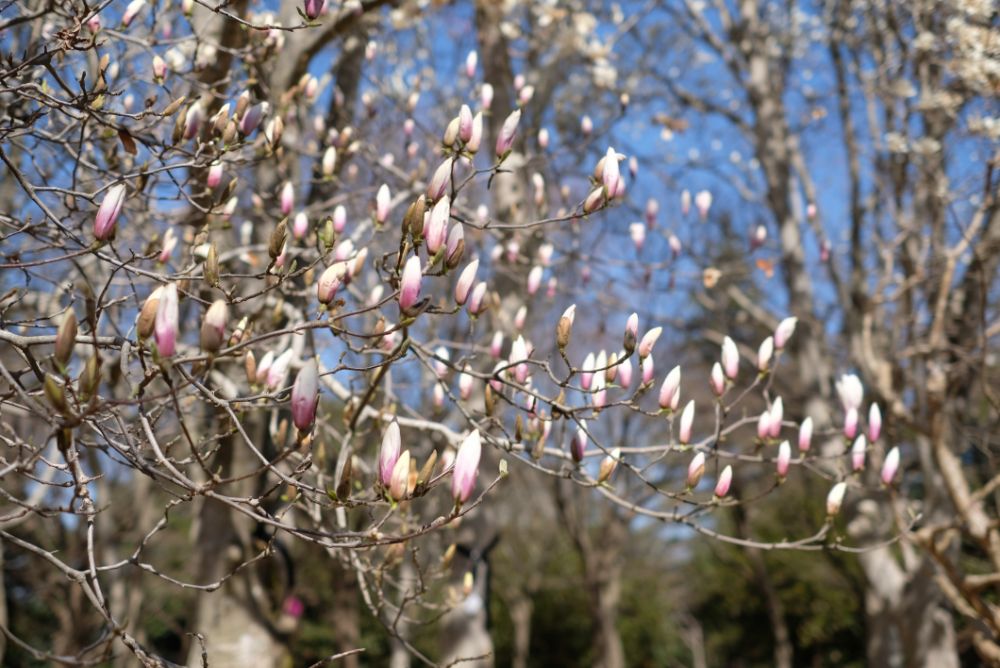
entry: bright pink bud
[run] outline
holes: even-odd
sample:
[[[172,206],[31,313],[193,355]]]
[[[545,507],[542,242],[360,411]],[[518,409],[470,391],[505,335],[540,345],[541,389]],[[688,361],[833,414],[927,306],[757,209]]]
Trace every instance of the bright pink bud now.
[[[786,440],[780,444],[776,464],[776,471],[779,478],[785,478],[789,469],[791,454],[791,450],[789,442]]]
[[[774,345],[774,341],[772,337],[767,337],[761,344],[758,350],[757,359],[757,366],[759,371],[763,372],[767,370],[773,355]]]
[[[389,214],[391,206],[391,196],[389,188],[386,184],[382,184],[378,190],[376,196],[376,221],[380,224],[385,223]]]
[[[304,8],[304,13],[309,20],[316,20],[321,14],[325,4],[325,0],[305,0],[303,10]]]
[[[880,435],[882,426],[882,418],[880,409],[878,403],[873,403],[870,408],[869,415],[869,430],[868,428],[869,438],[872,442],[877,441]]]
[[[651,353],[655,344],[662,333],[662,327],[656,327],[646,332],[639,344],[638,350],[640,358],[647,358]]]
[[[727,335],[722,343],[721,359],[722,365],[726,375],[730,380],[735,380],[738,374],[739,362],[739,353],[735,342]]]
[[[88,18],[87,25],[88,29],[93,33],[97,33],[100,29],[101,25],[100,17],[96,14]]]
[[[333,218],[334,228],[335,232],[339,233],[343,231],[346,225],[347,214],[344,205],[339,205],[334,209]]]
[[[319,392],[318,379],[318,366],[316,360],[312,359],[306,363],[298,373],[291,392],[291,410],[294,425],[301,431],[308,431],[312,426],[315,420]]]
[[[404,267],[402,274],[399,293],[399,304],[400,308],[404,313],[409,312],[419,298],[422,276],[422,270],[419,256],[414,255],[409,258]]]
[[[586,431],[586,425],[585,421],[581,420],[581,425],[577,430],[574,437],[571,442],[571,455],[574,461],[578,462],[582,461],[585,455],[586,446],[588,441],[588,437]]]
[[[858,413],[857,409],[852,407],[848,409],[845,415],[845,420],[843,430],[843,432],[846,438],[850,439],[854,438],[857,433],[858,421]]]
[[[626,389],[631,386],[633,371],[633,367],[629,358],[625,358],[618,366],[617,380],[620,387]]]
[[[529,271],[527,282],[527,292],[530,297],[535,294],[540,286],[543,275],[543,269],[540,265],[536,265]]]
[[[306,213],[301,211],[293,218],[293,228],[292,226],[293,236],[297,239],[301,239],[305,237],[308,232],[309,226],[309,222]]]
[[[221,182],[223,174],[223,163],[216,161],[210,165],[206,181],[207,188],[216,188]]]
[[[681,415],[679,426],[679,442],[686,445],[690,440],[692,434],[693,422],[695,414],[695,400],[690,400],[686,405]]]
[[[605,189],[609,199],[613,197],[618,189],[618,184],[621,178],[618,154],[613,148],[609,147],[603,161],[603,167],[601,175],[601,182]]]
[[[463,143],[467,143],[471,139],[472,133],[473,116],[471,110],[468,105],[463,104],[460,109],[458,134],[459,138]]]
[[[479,260],[475,259],[467,265],[460,275],[455,288],[455,301],[460,306],[465,304],[474,283],[479,264]]]
[[[499,359],[502,351],[503,337],[503,333],[500,331],[496,331],[491,339],[490,350],[491,356],[495,359]]]
[[[341,286],[347,273],[347,266],[345,262],[335,262],[322,273],[317,284],[317,298],[320,303],[325,304],[332,302],[338,290]]]
[[[269,109],[269,104],[266,102],[262,102],[251,106],[245,111],[240,121],[239,130],[243,136],[250,136],[259,126]]]
[[[851,453],[852,471],[859,471],[864,468],[867,446],[867,442],[864,434],[860,434],[856,439],[851,449]]]
[[[448,234],[446,246],[445,257],[446,266],[450,269],[456,267],[461,260],[464,253],[465,246],[464,237],[464,228],[462,224],[455,224],[451,229]]]
[[[788,317],[781,321],[775,331],[774,336],[774,346],[779,350],[783,349],[794,332],[797,322],[797,318],[793,317]]]
[[[773,438],[777,438],[782,427],[783,415],[783,403],[781,397],[777,397],[772,404],[770,411],[769,437]]]
[[[641,364],[642,378],[642,384],[647,385],[652,383],[654,379],[654,363],[652,357],[647,357],[642,360]]]
[[[436,201],[446,194],[451,181],[451,175],[454,159],[449,157],[437,167],[427,187],[426,192],[428,198],[432,201]]]
[[[798,445],[800,452],[805,452],[810,449],[813,430],[813,422],[811,417],[806,417],[802,422],[799,430]]]
[[[706,190],[702,190],[695,195],[695,205],[699,213],[699,215],[702,220],[706,219],[712,203],[712,194]]]
[[[759,417],[757,427],[757,435],[760,440],[765,440],[769,437],[771,429],[771,415],[769,410],[765,410]]]
[[[710,375],[710,385],[713,392],[716,396],[722,396],[725,391],[725,376],[720,363],[717,362],[713,364]]]
[[[679,366],[675,366],[667,375],[661,387],[658,399],[660,407],[664,409],[670,409],[678,404],[679,400],[674,397],[679,395],[679,390],[681,379],[681,370]]]
[[[171,357],[176,351],[176,345],[178,334],[179,309],[178,304],[178,294],[176,284],[170,282],[164,288],[160,296],[155,322],[154,336],[160,357]]]
[[[899,467],[900,461],[900,452],[898,446],[892,448],[887,455],[884,461],[880,476],[882,481],[886,485],[891,485],[895,477]]]
[[[205,112],[200,100],[190,106],[185,117],[183,138],[186,139],[194,138],[199,132],[205,119]]]
[[[593,376],[593,371],[595,367],[595,358],[593,352],[589,352],[585,358],[581,367],[581,388],[588,391],[590,388]]]
[[[690,462],[687,470],[686,485],[690,490],[696,488],[704,473],[705,469],[705,456],[703,452],[697,452]]]
[[[450,201],[448,196],[444,195],[439,199],[430,212],[427,223],[424,230],[424,234],[428,252],[432,255],[437,253],[440,248],[445,245],[448,232],[448,225],[450,218]]]
[[[117,184],[109,189],[103,199],[95,218],[94,233],[96,239],[102,241],[107,240],[113,234],[116,221],[122,209],[126,192],[125,184]]]
[[[714,492],[715,497],[720,498],[724,498],[728,493],[730,489],[733,475],[731,466],[727,465],[721,473],[717,482]]]
[[[478,55],[477,51],[473,50],[467,54],[465,62],[465,72],[467,77],[472,78],[474,77],[476,71],[478,60]]]
[[[828,494],[826,502],[826,510],[828,516],[832,517],[838,514],[844,499],[846,491],[846,482],[840,481],[833,486]]]
[[[472,315],[477,315],[485,309],[484,299],[488,285],[484,282],[479,282],[473,289],[466,306],[468,312]]]
[[[512,149],[516,132],[521,116],[521,109],[516,109],[506,118],[497,137],[496,146],[496,156],[502,160]]]
[[[452,482],[452,495],[457,504],[463,504],[470,498],[475,487],[481,453],[481,438],[478,430],[473,430],[463,441],[458,450],[455,460]]]
[[[294,187],[290,181],[286,181],[282,188],[280,196],[280,207],[283,215],[289,215],[294,205]]]

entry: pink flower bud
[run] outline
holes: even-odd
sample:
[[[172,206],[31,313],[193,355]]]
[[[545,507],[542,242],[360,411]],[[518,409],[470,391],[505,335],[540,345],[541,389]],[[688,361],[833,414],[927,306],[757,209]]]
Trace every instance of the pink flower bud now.
[[[630,223],[629,231],[631,239],[635,247],[637,252],[641,252],[645,242],[646,234],[646,226],[640,222]]]
[[[409,258],[406,263],[403,270],[400,284],[399,297],[399,304],[400,308],[404,313],[409,312],[419,298],[422,276],[422,270],[419,256],[414,255]]]
[[[618,183],[621,178],[619,163],[619,157],[617,153],[613,148],[609,147],[603,161],[603,167],[601,175],[601,181],[606,191],[608,199],[612,198],[618,189]]]
[[[540,265],[536,265],[529,271],[527,282],[527,292],[529,296],[533,296],[537,291],[540,285],[543,275],[543,269]]]
[[[169,227],[164,235],[163,245],[158,260],[161,263],[165,263],[169,261],[170,257],[178,242],[178,239],[173,227]]]
[[[706,219],[712,203],[712,194],[706,190],[701,190],[695,196],[694,201],[700,217],[702,220]]]
[[[100,30],[101,24],[100,17],[96,14],[87,19],[87,26],[91,33],[96,33]]]
[[[710,375],[710,385],[713,392],[716,396],[722,396],[725,391],[725,378],[721,363],[717,362],[713,364]]]
[[[225,341],[225,330],[228,318],[228,307],[225,300],[219,299],[211,304],[204,317],[200,333],[200,343],[202,350],[212,353],[217,352],[222,346]]]
[[[690,440],[692,434],[693,422],[695,414],[695,404],[694,400],[690,400],[686,405],[681,415],[679,426],[679,442],[686,445]]]
[[[533,96],[534,92],[534,86],[528,85],[521,88],[518,92],[518,98],[519,106],[523,107],[527,105],[531,100]]]
[[[471,110],[468,105],[463,104],[460,109],[459,118],[459,124],[458,135],[460,140],[464,143],[468,142],[472,135],[472,130],[473,116]]]
[[[761,344],[758,350],[757,359],[757,366],[759,371],[763,372],[767,370],[773,355],[774,345],[774,339],[771,337],[767,337]]]
[[[521,116],[521,109],[515,109],[505,120],[498,135],[496,143],[496,156],[501,160],[512,150],[516,132]]]
[[[763,440],[768,439],[771,431],[771,415],[769,410],[766,410],[758,417],[757,432],[758,439]]]
[[[852,471],[859,471],[864,468],[867,446],[867,442],[864,434],[860,434],[856,439],[851,449],[851,455]]]
[[[645,218],[648,229],[653,229],[656,224],[657,215],[659,210],[659,204],[657,200],[653,198],[648,198],[645,209]]]
[[[757,225],[750,237],[750,245],[751,251],[755,250],[760,247],[765,243],[767,235],[767,228],[763,225]]]
[[[434,355],[436,359],[432,360],[432,365],[438,378],[444,379],[448,373],[449,367],[448,362],[450,362],[450,354],[447,348],[443,346],[438,346],[434,351]]]
[[[853,374],[845,374],[837,381],[835,385],[845,411],[859,408],[863,400],[863,387],[859,378]],[[858,416],[855,415],[855,422]]]
[[[472,78],[474,77],[476,71],[478,60],[478,55],[477,51],[473,50],[467,54],[465,62],[465,72],[467,77]]]
[[[161,357],[172,357],[176,351],[176,344],[178,335],[179,319],[178,294],[176,284],[170,282],[164,288],[160,296],[156,316],[154,334],[158,352]]]
[[[428,198],[432,201],[436,201],[446,194],[451,181],[452,168],[454,160],[449,157],[442,162],[435,171],[427,187],[426,192]]]
[[[484,282],[479,282],[473,289],[466,306],[468,312],[472,315],[477,315],[485,309],[484,299],[488,285]]]
[[[772,404],[770,411],[769,437],[773,438],[777,438],[781,431],[783,418],[783,403],[781,397],[777,397]]]
[[[529,372],[529,367],[525,362],[528,358],[527,344],[522,336],[518,336],[516,340],[513,342],[509,360],[515,380],[520,384],[524,384],[527,379]]]
[[[470,136],[465,145],[465,149],[469,152],[473,154],[477,153],[481,145],[483,134],[483,113],[478,111],[472,120],[472,128]]]
[[[600,465],[598,477],[598,482],[602,483],[607,481],[613,474],[616,469],[621,457],[621,452],[620,448],[614,448],[602,461]]]
[[[846,482],[840,481],[833,486],[828,494],[826,501],[826,512],[829,517],[836,516],[839,512],[845,496],[846,490]]]
[[[648,357],[651,353],[655,344],[662,333],[662,327],[656,327],[646,332],[639,344],[638,350],[640,358]]]
[[[686,484],[687,488],[692,489],[696,488],[703,476],[705,469],[705,456],[703,452],[697,452],[690,462],[687,471]]]
[[[340,261],[325,269],[317,283],[317,298],[320,303],[325,304],[332,302],[338,290],[341,286],[347,273],[347,263]]]
[[[584,115],[581,119],[580,129],[582,134],[585,136],[589,136],[593,130],[593,124],[592,120],[588,115]]]
[[[104,241],[111,237],[114,231],[116,221],[122,210],[126,192],[125,184],[117,184],[107,191],[96,215],[94,225],[94,235],[97,240]]]
[[[494,90],[492,85],[488,83],[483,83],[480,94],[480,99],[481,105],[484,110],[489,110],[491,106],[494,95]]]
[[[205,115],[204,108],[199,100],[189,107],[185,116],[183,139],[193,139],[199,132],[205,119]]]
[[[731,466],[727,465],[721,473],[717,482],[714,492],[714,496],[721,499],[727,495],[731,486],[733,474]]]
[[[899,467],[900,461],[900,452],[898,446],[892,448],[886,456],[883,465],[880,476],[882,481],[885,485],[891,485],[895,477]]]
[[[397,422],[394,420],[389,423],[383,436],[379,457],[379,470],[380,480],[384,486],[388,487],[391,482],[392,472],[400,455],[401,443],[400,429]]]
[[[457,266],[461,260],[464,253],[465,246],[464,235],[464,228],[462,224],[457,224],[453,226],[448,234],[445,253],[445,263],[447,268],[451,269]]]
[[[775,331],[774,336],[774,346],[779,350],[783,349],[794,332],[797,322],[797,318],[793,317],[788,317],[781,321]]]
[[[499,331],[495,331],[490,343],[490,355],[495,359],[499,359],[502,350],[503,338],[503,333]]]
[[[450,201],[448,196],[444,195],[439,199],[430,212],[424,231],[425,240],[428,252],[432,255],[437,253],[440,248],[445,245],[448,232],[448,225],[450,218]]]
[[[294,205],[294,187],[290,181],[286,181],[283,186],[280,196],[280,204],[282,215],[289,215]]]
[[[479,260],[475,259],[467,265],[460,275],[455,288],[455,300],[458,305],[464,305],[467,300],[476,276],[479,264]]]
[[[475,487],[481,453],[481,438],[478,430],[473,430],[463,441],[459,448],[455,459],[452,482],[452,495],[457,504],[463,504],[470,498]]]
[[[776,471],[779,478],[786,478],[789,469],[791,454],[791,450],[789,442],[786,440],[780,444],[776,463]]]
[[[626,389],[631,386],[633,371],[633,367],[630,359],[625,357],[618,366],[617,381],[620,387]]]
[[[164,80],[167,73],[167,66],[165,61],[159,55],[155,55],[152,61],[152,69],[155,81],[161,82]]]
[[[689,190],[686,189],[681,192],[681,213],[685,216],[689,213],[691,205],[691,194]]]
[[[216,161],[210,165],[207,176],[206,184],[209,189],[217,187],[221,182],[223,174],[223,163]]]
[[[254,380],[258,385],[264,384],[271,367],[273,365],[275,356],[273,351],[267,351],[257,364],[256,372]]]
[[[391,206],[391,196],[389,188],[386,184],[382,184],[378,190],[376,196],[376,221],[380,224],[385,223],[389,214]]]
[[[638,328],[639,318],[637,313],[632,313],[627,320],[625,328],[623,342],[626,353],[630,355],[635,347],[638,335]]]
[[[432,395],[432,401],[435,408],[439,409],[443,407],[445,398],[444,388],[439,384],[435,384]]]
[[[580,426],[577,430],[574,437],[571,442],[571,455],[574,461],[578,462],[582,461],[585,455],[586,446],[588,441],[588,437],[586,431],[586,422],[582,420]]]
[[[596,365],[594,354],[593,352],[589,352],[585,358],[581,366],[581,386],[585,391],[590,389],[593,376],[593,371]]]
[[[411,456],[409,450],[405,450],[402,454],[396,461],[390,476],[388,488],[388,492],[391,499],[397,502],[406,498],[408,492]]]
[[[474,377],[467,372],[467,367],[465,367],[459,376],[459,389],[461,400],[468,400],[472,393],[474,382]]]
[[[309,226],[308,216],[303,212],[300,211],[295,217],[293,221],[293,236],[297,239],[301,239],[305,237],[308,232]]]
[[[122,26],[127,28],[145,6],[145,0],[132,0],[127,6],[122,17]]]
[[[267,374],[267,387],[272,391],[282,387],[289,369],[294,354],[294,350],[289,348],[280,355],[276,357]]]
[[[668,243],[671,249],[673,257],[676,258],[679,256],[682,250],[682,245],[680,240],[675,234],[671,233],[668,238]]]
[[[321,14],[325,4],[325,0],[305,0],[303,9],[306,17],[311,21],[317,19]]]
[[[240,121],[239,128],[240,133],[245,137],[251,135],[259,126],[269,109],[269,104],[266,102],[262,102],[255,105],[250,106],[244,113]]]
[[[661,387],[658,399],[661,409],[671,409],[679,403],[679,399],[674,397],[679,397],[679,393],[681,378],[681,370],[679,366],[675,366],[667,375]]]
[[[333,217],[334,229],[338,234],[343,231],[346,225],[346,219],[347,215],[345,207],[342,205],[338,205],[334,210]]]
[[[848,409],[845,415],[845,420],[843,430],[843,432],[846,438],[850,439],[854,438],[857,433],[858,421],[858,413],[857,409],[852,407]]]
[[[735,380],[738,374],[739,360],[739,353],[736,345],[730,337],[726,335],[722,345],[721,360],[726,376],[730,379]]]
[[[642,385],[647,385],[652,383],[654,379],[654,363],[652,357],[647,357],[642,360],[641,364],[642,378]]]
[[[544,150],[549,146],[550,140],[550,134],[547,128],[541,128],[538,133],[538,137],[537,138],[539,147]]]
[[[870,408],[869,415],[869,430],[868,428],[869,438],[872,442],[877,441],[880,435],[882,426],[882,418],[880,409],[878,403],[873,403]]]
[[[799,430],[798,445],[800,452],[806,452],[810,449],[813,430],[813,422],[811,417],[806,417],[802,422]]]
[[[319,392],[318,379],[318,366],[315,359],[310,359],[298,373],[291,392],[291,410],[294,425],[301,431],[305,432],[310,430],[315,420]]]
[[[586,214],[592,213],[601,207],[601,206],[605,201],[605,193],[603,187],[593,189],[583,203],[583,212]]]

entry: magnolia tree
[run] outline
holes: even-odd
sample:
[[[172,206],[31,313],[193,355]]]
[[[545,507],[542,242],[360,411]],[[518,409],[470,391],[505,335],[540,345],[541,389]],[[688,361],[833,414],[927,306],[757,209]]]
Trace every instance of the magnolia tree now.
[[[2,555],[30,563],[32,596],[59,611],[50,646],[32,644],[10,631],[11,610],[0,609],[7,647],[38,660],[81,665],[112,658],[121,665],[282,665],[305,608],[293,585],[296,551],[326,560],[393,640],[393,665],[492,664],[484,605],[485,555],[514,493],[546,495],[545,477],[563,480],[613,510],[607,525],[642,517],[753,549],[856,552],[871,584],[869,658],[882,664],[958,665],[954,618],[981,657],[995,661],[1000,620],[992,602],[1000,567],[994,500],[996,288],[1000,233],[989,142],[998,125],[981,111],[997,89],[995,13],[976,3],[881,4],[633,3],[608,8],[481,2],[434,11],[421,2],[178,3],[15,3],[0,21],[2,263]],[[625,665],[615,628],[614,559],[599,556],[574,493],[561,489],[552,520],[570,531],[592,577],[602,665]],[[720,530],[721,514],[747,509],[792,481],[826,508],[809,532],[776,541]],[[142,624],[154,593],[190,602],[173,654],[153,647]],[[698,131],[734,146],[728,159],[710,164],[684,142]],[[669,35],[693,70],[645,61]],[[444,628],[437,655],[414,646],[412,629],[431,623]],[[693,293],[710,314],[693,335],[680,299]],[[824,174],[823,141],[845,148],[836,177]],[[975,158],[952,167],[945,143],[958,136]],[[818,93],[796,79],[819,67],[829,79]],[[793,665],[787,637],[776,631],[776,662]],[[355,661],[364,648],[357,639],[328,657]],[[835,128],[820,125],[827,105],[841,115]],[[725,82],[696,95],[699,76]],[[734,245],[733,226],[746,224],[749,238]],[[456,20],[471,34],[447,33]]]

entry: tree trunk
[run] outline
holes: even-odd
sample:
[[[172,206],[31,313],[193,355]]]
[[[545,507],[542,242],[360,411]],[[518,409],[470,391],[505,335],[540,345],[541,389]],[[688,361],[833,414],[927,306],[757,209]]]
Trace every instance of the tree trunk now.
[[[533,603],[530,597],[525,595],[520,595],[511,602],[510,609],[510,615],[513,628],[513,645],[512,668],[527,668],[530,655],[530,643]]]

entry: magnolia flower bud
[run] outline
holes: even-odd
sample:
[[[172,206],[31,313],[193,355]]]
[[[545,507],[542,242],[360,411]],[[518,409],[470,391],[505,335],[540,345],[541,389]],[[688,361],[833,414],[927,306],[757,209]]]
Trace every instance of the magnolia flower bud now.
[[[764,440],[768,439],[771,431],[771,414],[769,410],[765,410],[758,418],[757,429],[757,439]]]
[[[799,430],[798,445],[800,452],[805,452],[810,449],[813,430],[813,422],[811,417],[806,417],[802,422]]]
[[[607,359],[607,367],[605,371],[605,380],[608,385],[614,382],[617,376],[618,368],[618,353],[611,353]]]
[[[589,352],[585,358],[581,366],[581,388],[588,391],[590,388],[593,376],[593,371],[596,365],[595,357],[593,352]]]
[[[389,495],[393,500],[397,502],[406,498],[409,486],[410,468],[410,452],[406,449],[396,462],[391,473],[388,489]]]
[[[281,387],[283,384],[292,360],[294,353],[293,349],[289,348],[280,355],[276,357],[267,372],[267,388],[273,391]]]
[[[638,350],[640,358],[644,358],[650,355],[655,344],[662,333],[662,327],[656,327],[646,332],[639,344]]]
[[[878,403],[873,403],[870,408],[869,415],[869,427],[868,431],[869,439],[873,442],[879,439],[882,426],[882,418],[880,409]]]
[[[391,206],[391,196],[389,188],[386,184],[382,184],[378,190],[376,196],[376,222],[380,224],[385,223],[389,214]]]
[[[598,483],[604,483],[611,477],[616,469],[621,456],[620,448],[614,448],[609,454],[602,459],[599,470],[598,479]]]
[[[702,190],[697,193],[694,199],[695,205],[699,213],[699,217],[703,220],[707,218],[708,213],[712,203],[712,194],[706,190]]]
[[[481,88],[480,95],[480,101],[481,105],[484,110],[490,110],[494,95],[494,90],[492,85],[488,83],[484,83]]]
[[[858,419],[858,413],[857,409],[852,407],[846,411],[843,432],[846,438],[850,439],[854,438],[857,433]]]
[[[54,358],[57,364],[60,369],[65,368],[71,356],[76,343],[78,329],[76,316],[72,311],[68,311],[63,319],[57,332],[54,348]]]
[[[167,65],[163,58],[158,55],[154,55],[152,62],[152,68],[154,79],[157,83],[162,83],[164,80],[167,73]]]
[[[526,342],[522,336],[518,336],[516,340],[513,342],[509,360],[516,381],[520,384],[524,384],[529,374],[529,367],[525,362],[529,356]]]
[[[189,107],[185,116],[183,128],[183,138],[186,140],[194,138],[199,132],[205,119],[205,113],[204,108],[200,101],[197,101]]]
[[[472,130],[473,116],[471,110],[468,105],[464,104],[460,108],[459,117],[458,115],[459,122],[458,137],[463,143],[467,143],[470,139],[472,135]]]
[[[164,288],[160,285],[148,296],[141,309],[137,324],[137,332],[140,339],[144,339],[153,334],[156,317],[158,310],[159,300]]]
[[[586,422],[581,419],[580,424],[570,444],[570,453],[573,461],[578,463],[583,460],[588,440],[586,429]]]
[[[668,244],[671,249],[673,257],[676,258],[679,256],[682,250],[682,245],[680,240],[675,234],[671,233],[668,238]]]
[[[643,386],[651,384],[653,381],[655,372],[653,358],[651,357],[647,357],[642,360],[641,364],[642,378],[642,384]]]
[[[681,207],[681,211],[682,215],[686,216],[690,210],[692,197],[690,192],[688,189],[684,189],[681,194],[680,200]]]
[[[693,423],[695,412],[695,400],[690,400],[686,405],[681,415],[679,426],[679,442],[686,445],[690,440],[692,432]]]
[[[467,77],[472,78],[475,74],[478,61],[478,55],[477,51],[473,50],[467,54],[465,62],[465,72]]]
[[[592,213],[598,209],[605,202],[605,194],[603,188],[594,188],[588,195],[583,204],[583,212],[586,214]]]
[[[467,300],[476,276],[479,264],[479,260],[475,259],[467,265],[460,275],[456,284],[454,296],[456,303],[460,306],[465,304]]]
[[[455,268],[460,262],[464,253],[465,246],[463,225],[457,223],[451,229],[448,235],[445,254],[445,265],[449,270]]]
[[[324,177],[331,177],[334,173],[336,167],[337,153],[335,146],[329,146],[324,153],[321,162],[321,172]]]
[[[241,118],[239,125],[239,132],[245,137],[251,135],[259,126],[269,109],[269,104],[266,102],[261,102],[246,109]]]
[[[321,15],[326,0],[305,0],[303,10],[306,17],[311,21],[316,19]]]
[[[886,456],[883,465],[880,476],[882,481],[885,485],[891,485],[895,477],[899,467],[900,461],[900,452],[898,446],[892,448]]]
[[[164,287],[159,299],[154,328],[155,339],[160,357],[171,357],[175,352],[178,333],[178,296],[176,284],[170,283]]]
[[[727,465],[723,470],[720,475],[714,490],[714,496],[720,499],[725,497],[728,493],[731,486],[733,473],[731,465]]]
[[[710,373],[710,385],[714,394],[721,397],[725,391],[725,377],[720,363],[715,361]]]
[[[840,481],[833,486],[828,494],[826,501],[826,512],[829,517],[836,516],[839,512],[843,502],[847,487],[846,482]]]
[[[496,155],[499,159],[503,160],[511,150],[513,146],[515,135],[521,116],[521,109],[515,109],[505,120],[498,135],[496,143]]]
[[[426,191],[427,198],[432,201],[436,201],[446,194],[451,181],[451,176],[454,159],[449,157],[437,167],[428,185]]]
[[[283,215],[289,215],[294,205],[294,187],[290,181],[286,181],[283,186],[280,196],[280,207]]]
[[[632,240],[637,252],[641,252],[645,242],[646,234],[646,226],[641,222],[630,223],[629,229],[631,240]]]
[[[557,325],[557,330],[556,335],[557,345],[561,351],[565,349],[569,342],[570,337],[575,318],[576,305],[574,304],[566,309],[562,315]]]
[[[383,486],[387,487],[391,484],[392,472],[400,455],[401,443],[401,439],[400,430],[397,422],[394,420],[389,423],[383,436],[379,457],[379,478]]]
[[[621,178],[619,164],[619,157],[617,153],[613,148],[609,147],[606,152],[605,156],[601,162],[601,167],[600,180],[605,189],[606,195],[610,200],[614,196],[618,189],[618,183]]]
[[[442,137],[442,144],[446,147],[452,147],[457,141],[460,128],[460,121],[459,117],[454,117],[446,127],[446,129]]]
[[[686,486],[690,489],[695,489],[703,476],[705,469],[705,454],[702,452],[697,452],[690,462],[687,471]]]
[[[452,495],[458,505],[464,504],[471,496],[475,486],[481,454],[481,438],[478,430],[474,430],[465,437],[458,450],[455,460],[452,481]]]
[[[466,306],[469,314],[474,316],[479,314],[484,311],[486,307],[484,299],[487,288],[486,282],[479,282],[474,288],[470,296]]]
[[[122,16],[122,27],[128,27],[134,19],[145,6],[145,0],[132,0],[127,6]]]
[[[472,393],[474,382],[474,377],[467,372],[467,365],[460,374],[459,377],[459,393],[462,400],[468,400]]]
[[[432,209],[428,217],[424,234],[428,252],[432,255],[436,254],[445,244],[448,232],[448,225],[450,218],[450,201],[447,195],[441,197]]]
[[[297,375],[291,391],[291,408],[293,423],[300,431],[305,432],[310,430],[315,420],[319,392],[318,379],[318,365],[316,359],[311,359],[303,367]]]
[[[466,141],[465,148],[468,152],[473,154],[477,153],[481,145],[483,134],[483,116],[482,112],[477,112],[472,121],[472,130],[469,139]]]
[[[262,385],[266,382],[268,374],[274,362],[275,356],[274,351],[267,351],[256,365],[253,377],[252,384]],[[249,379],[250,363],[252,359],[252,354],[248,354],[247,361],[247,370]]]
[[[776,464],[776,471],[779,478],[785,478],[789,469],[791,454],[791,450],[790,443],[786,440],[780,444]]]
[[[584,115],[581,119],[580,127],[581,133],[585,136],[589,136],[593,130],[593,124],[592,120],[589,115]]]
[[[200,344],[203,351],[211,353],[217,352],[222,346],[225,341],[225,330],[228,318],[228,307],[225,300],[220,299],[211,304],[204,317],[200,333]]]
[[[336,262],[322,272],[317,284],[317,299],[322,304],[328,304],[333,300],[336,293],[342,284],[347,272],[347,266],[345,262]]]
[[[633,370],[631,360],[628,358],[624,358],[618,366],[617,381],[620,387],[627,390],[631,385]]]
[[[793,317],[788,317],[781,321],[775,331],[774,336],[774,346],[779,350],[783,349],[794,332],[797,322],[797,318]]]
[[[850,451],[852,468],[853,471],[859,471],[864,468],[867,446],[867,442],[864,434],[860,434],[856,439]]]
[[[490,355],[495,359],[499,359],[502,351],[503,339],[503,333],[500,331],[496,331],[491,339],[490,350]]]
[[[543,275],[543,268],[539,265],[535,265],[529,272],[527,280],[527,292],[529,296],[533,296],[537,291],[540,285]]]
[[[649,229],[653,229],[656,224],[656,220],[659,209],[659,205],[658,200],[650,197],[647,201],[646,206],[644,211],[646,223]]]
[[[346,225],[346,216],[347,218],[346,208],[342,205],[338,205],[334,210],[332,220],[333,218],[334,229],[338,234],[342,232]]]
[[[419,297],[422,277],[422,270],[419,256],[414,255],[409,258],[404,267],[400,283],[399,296],[399,305],[402,312],[408,313],[416,303]]]
[[[739,360],[739,353],[736,345],[730,337],[726,336],[722,344],[721,361],[726,375],[730,380],[735,380],[738,374]]]
[[[100,241],[104,241],[113,236],[116,221],[122,209],[126,192],[125,184],[117,184],[107,191],[95,218],[94,227],[95,238]]]
[[[774,339],[769,336],[760,344],[757,356],[757,367],[760,372],[764,372],[768,369],[774,350]]]
[[[769,437],[773,438],[777,438],[782,427],[783,415],[783,402],[781,397],[777,397],[773,402],[770,411]]]

